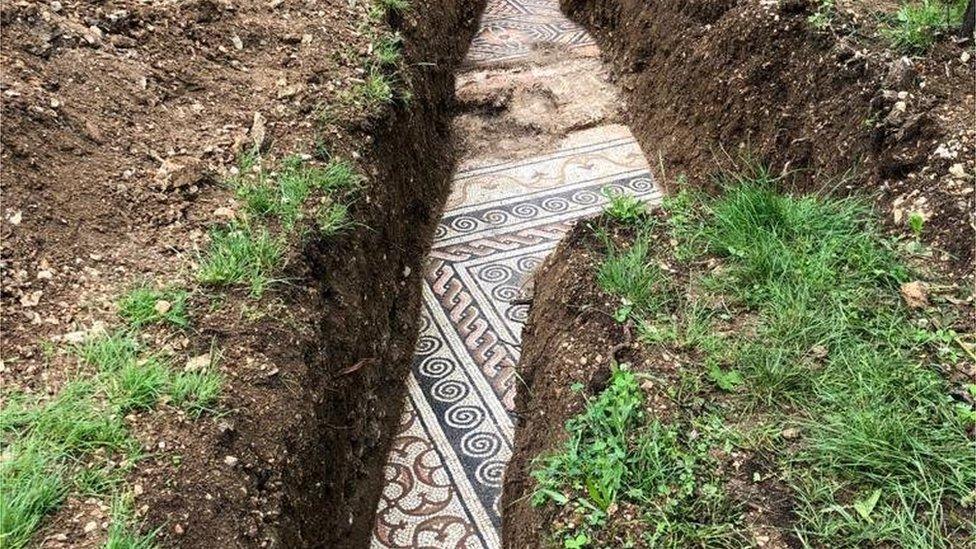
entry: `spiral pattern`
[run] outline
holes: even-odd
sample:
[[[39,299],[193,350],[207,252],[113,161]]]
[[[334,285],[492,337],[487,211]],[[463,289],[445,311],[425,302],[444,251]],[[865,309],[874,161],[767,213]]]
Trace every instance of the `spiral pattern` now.
[[[492,297],[497,301],[507,302],[516,298],[519,293],[519,288],[511,285],[499,285],[492,289],[491,292]]]
[[[508,320],[519,323],[523,323],[527,322],[529,309],[528,305],[524,305],[520,304],[509,307],[505,312],[505,316]]]
[[[503,479],[506,466],[505,462],[497,460],[486,460],[477,467],[475,472],[475,476],[478,481],[483,484],[494,487],[500,487]]]
[[[491,283],[496,283],[511,279],[513,277],[514,273],[511,268],[500,264],[493,264],[485,267],[477,274],[480,280]]]
[[[455,368],[454,362],[442,357],[430,357],[421,361],[417,369],[419,374],[427,377],[436,378],[442,378],[452,373]]]
[[[459,216],[450,221],[451,228],[459,232],[463,233],[472,231],[478,228],[478,224],[476,220],[467,216]]]
[[[483,458],[495,455],[501,447],[501,442],[499,438],[496,434],[488,432],[469,432],[462,437],[461,444],[461,448],[465,455],[472,457]]]
[[[539,212],[539,209],[536,205],[528,203],[522,203],[512,207],[512,214],[520,218],[533,218],[537,216]]]
[[[529,273],[535,270],[542,262],[542,258],[534,256],[525,256],[518,259],[516,263],[516,267],[520,272]]]
[[[431,395],[440,402],[453,403],[457,402],[464,398],[469,394],[470,390],[466,384],[456,380],[446,379],[441,379],[431,387]]]
[[[415,354],[422,355],[431,355],[440,349],[443,345],[442,340],[432,335],[426,334],[419,337],[415,350]]]
[[[461,429],[470,429],[475,427],[483,421],[486,413],[481,409],[477,407],[469,405],[457,405],[450,408],[445,415],[445,420],[450,427]]]
[[[571,205],[569,201],[561,197],[549,197],[542,202],[542,208],[549,212],[560,212],[567,211]]]

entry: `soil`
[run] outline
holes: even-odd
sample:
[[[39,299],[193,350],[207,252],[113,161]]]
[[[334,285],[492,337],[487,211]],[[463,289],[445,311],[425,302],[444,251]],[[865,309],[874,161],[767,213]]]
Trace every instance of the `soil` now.
[[[908,234],[907,216],[916,210],[927,218],[921,238],[941,251],[937,260],[949,272],[969,276],[973,274],[976,153],[976,102],[972,42],[963,46],[944,36],[926,55],[907,57],[891,50],[880,33],[878,12],[894,13],[895,2],[837,2],[837,13],[829,28],[817,31],[807,20],[819,4],[810,0],[765,1],[761,0],[561,0],[564,10],[593,34],[613,68],[627,100],[626,121],[657,168],[660,183],[671,186],[677,174],[686,174],[693,185],[711,185],[710,175],[750,156],[791,174],[790,184],[800,189],[853,192],[873,198],[891,230]]]
[[[449,144],[453,75],[467,47],[483,3],[414,0],[413,9],[386,22],[402,34],[413,99],[376,113],[349,110],[326,125],[317,114],[361,79],[371,40],[363,30],[367,4],[342,0],[315,5],[291,0],[257,1],[123,2],[10,2],[0,8],[2,52],[2,280],[4,389],[51,395],[76,370],[76,360],[62,348],[78,334],[115,321],[114,298],[140,280],[192,281],[192,265],[223,210],[239,208],[223,181],[242,150],[257,144],[268,159],[321,149],[355,160],[372,183],[353,207],[357,228],[334,240],[291,242],[284,280],[256,302],[242,292],[194,294],[193,329],[176,336],[150,331],[148,337],[179,356],[194,357],[215,345],[222,350],[221,368],[226,380],[219,415],[192,421],[172,407],[126,418],[147,454],[127,480],[134,487],[137,518],[158,533],[160,544],[193,547],[268,546],[365,546],[382,482],[382,468],[403,399],[402,380],[409,366],[416,330],[421,262],[447,191],[454,156]],[[96,546],[104,539],[108,509],[98,500],[71,497],[34,538],[41,546]]]
[[[456,90],[459,111],[455,118],[457,141],[466,158],[486,159],[481,163],[504,161],[517,157],[525,157],[554,149],[558,142],[571,133],[615,122],[619,119],[619,99],[606,67],[591,50],[568,50],[564,48],[536,51],[529,59],[523,59],[515,66],[503,65],[472,69],[459,75]]]

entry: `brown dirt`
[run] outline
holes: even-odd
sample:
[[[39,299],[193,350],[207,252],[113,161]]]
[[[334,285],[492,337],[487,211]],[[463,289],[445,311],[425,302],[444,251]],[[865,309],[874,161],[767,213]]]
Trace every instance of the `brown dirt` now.
[[[554,47],[546,50],[539,50],[527,59],[520,59],[518,65],[493,65],[463,72],[458,78],[456,91],[459,111],[454,121],[458,144],[466,158],[490,158],[492,162],[530,155],[553,149],[558,142],[570,133],[617,121],[619,117],[619,100],[605,64],[586,48],[575,50]]]
[[[807,20],[817,6],[810,0],[771,2],[760,0],[562,0],[564,10],[594,35],[625,89],[627,122],[651,160],[665,169],[660,181],[684,172],[695,185],[709,184],[709,174],[739,159],[745,151],[779,170],[795,170],[793,184],[804,190],[830,188],[849,193],[852,189],[874,198],[893,231],[907,232],[907,214],[917,210],[928,218],[922,238],[942,251],[938,260],[953,273],[972,275],[974,246],[974,175],[976,171],[976,103],[973,52],[944,38],[928,54],[908,60],[909,69],[879,34],[877,11],[894,12],[893,2],[838,2],[838,14],[830,29],[817,32]],[[850,171],[854,178],[838,180]]]
[[[387,449],[397,419],[416,330],[420,265],[447,189],[453,158],[448,146],[453,76],[473,33],[481,2],[461,5],[450,0],[413,1],[413,10],[387,22],[403,34],[413,100],[380,113],[344,112],[328,126],[316,114],[356,83],[369,48],[364,3],[243,0],[141,3],[123,2],[9,2],[1,8],[2,119],[2,372],[5,388],[51,395],[77,366],[67,354],[48,355],[42,349],[98,322],[114,323],[114,298],[137,280],[192,281],[191,266],[222,206],[236,208],[230,190],[220,183],[244,145],[251,143],[255,111],[267,120],[266,160],[324,145],[331,152],[355,159],[372,183],[353,207],[357,228],[334,240],[291,242],[285,283],[274,286],[259,303],[237,290],[223,296],[202,291],[193,297],[193,329],[181,335],[150,334],[179,356],[192,357],[215,345],[223,350],[222,370],[227,382],[220,406],[223,414],[194,421],[165,404],[158,412],[134,414],[127,419],[148,455],[127,479],[137,488],[136,512],[165,544],[192,547],[269,546],[364,546],[370,532]],[[105,506],[94,499],[71,498],[34,539],[44,546],[95,546],[104,538],[104,527],[86,533],[81,526],[107,517]]]

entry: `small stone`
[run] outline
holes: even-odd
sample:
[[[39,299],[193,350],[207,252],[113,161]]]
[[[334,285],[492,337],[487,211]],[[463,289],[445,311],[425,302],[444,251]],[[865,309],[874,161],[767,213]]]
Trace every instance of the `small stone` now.
[[[155,302],[154,308],[155,312],[160,315],[164,315],[172,309],[172,305],[169,301],[161,299]]]
[[[175,524],[173,528],[174,533],[177,535],[183,535],[184,533],[184,528],[179,524]]]
[[[890,66],[884,82],[888,88],[900,89],[904,89],[911,85],[915,80],[917,73],[913,61],[907,57],[903,57],[893,62]]]
[[[87,332],[83,330],[71,332],[65,334],[61,336],[61,340],[67,343],[72,344],[80,344],[84,342],[86,338]]]
[[[16,226],[20,224],[22,220],[22,213],[19,209],[10,215],[7,219],[9,223]]]
[[[901,284],[900,292],[907,306],[914,309],[925,307],[928,303],[927,287],[924,282],[917,281]]]
[[[133,487],[133,492],[134,496],[139,496],[143,494],[144,492],[143,486],[140,484],[135,484]]]
[[[213,211],[214,217],[218,217],[230,219],[234,218],[236,214],[232,208],[226,207],[219,207]]]
[[[49,280],[53,278],[53,272],[49,270],[40,270],[36,275],[38,279],[43,280]]]
[[[187,362],[184,368],[185,371],[198,371],[206,368],[210,365],[211,359],[209,352],[190,358]]]
[[[90,533],[95,531],[98,527],[98,525],[96,521],[90,521],[85,524],[84,528],[83,528],[85,533]]]
[[[235,49],[240,50],[244,49],[243,48],[243,43],[240,37],[236,35],[234,35],[231,39],[233,45]]]
[[[22,295],[20,299],[20,303],[23,307],[28,308],[38,305],[43,294],[43,291],[39,290],[30,293]]]
[[[224,457],[224,462],[225,464],[231,467],[233,467],[237,465],[239,461],[237,457],[229,455]]]
[[[56,12],[60,12],[63,8],[62,4],[59,0],[55,0],[50,3],[50,7],[52,11]]]
[[[964,50],[961,55],[960,57],[960,61],[964,63],[966,63],[970,60],[971,56],[969,52]]]
[[[949,173],[953,176],[959,179],[964,179],[966,176],[964,165],[961,163],[954,163],[949,169]]]
[[[820,359],[825,358],[828,354],[828,349],[823,345],[817,345],[812,346],[809,353],[815,358]]]
[[[795,428],[788,428],[781,431],[781,435],[784,439],[791,440],[795,439],[800,435],[799,429]]]
[[[254,148],[260,151],[265,149],[267,145],[266,120],[260,112],[254,112],[252,124],[249,132]]]

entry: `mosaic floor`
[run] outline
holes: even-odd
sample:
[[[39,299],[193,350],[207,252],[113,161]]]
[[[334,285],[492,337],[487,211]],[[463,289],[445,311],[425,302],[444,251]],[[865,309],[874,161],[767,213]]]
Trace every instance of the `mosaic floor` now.
[[[659,198],[644,157],[626,126],[606,125],[569,135],[555,150],[542,155],[500,162],[479,158],[466,159],[454,177],[453,189],[427,262],[420,333],[399,432],[394,441],[385,471],[387,483],[379,504],[372,545],[376,548],[500,548],[500,498],[503,473],[512,451],[514,391],[518,390],[514,367],[519,358],[521,329],[529,307],[518,302],[532,273],[577,219],[599,213],[606,200],[601,191],[608,186],[654,202]],[[563,47],[591,44],[587,35],[560,14],[555,0],[491,0],[468,60],[474,63],[516,59],[546,41],[560,41]]]

